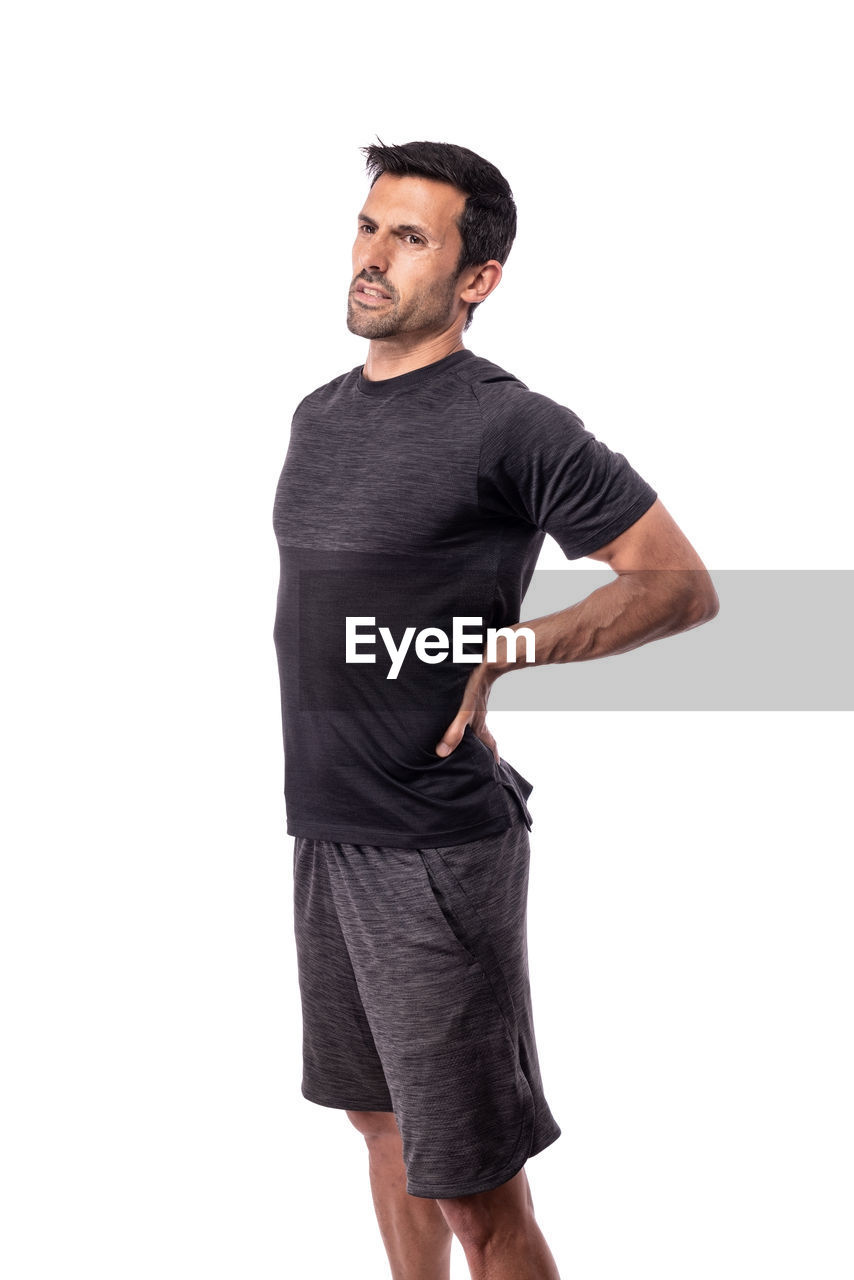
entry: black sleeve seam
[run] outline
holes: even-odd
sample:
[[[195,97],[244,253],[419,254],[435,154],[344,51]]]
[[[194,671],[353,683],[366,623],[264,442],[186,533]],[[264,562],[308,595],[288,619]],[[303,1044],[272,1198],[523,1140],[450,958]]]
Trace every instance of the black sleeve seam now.
[[[475,506],[479,516],[483,515],[480,502],[480,487],[481,465],[486,425],[482,402],[476,388],[475,384],[471,383],[469,385],[478,407],[481,425],[481,429],[475,478]]]

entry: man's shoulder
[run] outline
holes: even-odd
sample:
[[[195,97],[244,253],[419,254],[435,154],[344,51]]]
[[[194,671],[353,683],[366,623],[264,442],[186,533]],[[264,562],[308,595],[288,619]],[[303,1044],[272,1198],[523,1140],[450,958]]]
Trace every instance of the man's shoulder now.
[[[470,357],[456,366],[454,372],[459,379],[467,383],[478,393],[490,394],[490,388],[498,388],[498,395],[512,388],[522,391],[528,391],[526,384],[518,377],[490,360],[472,353]]]
[[[351,383],[360,374],[361,366],[357,366],[337,376],[328,382],[316,388],[304,396],[298,407],[314,404],[321,405],[324,401],[332,399],[343,389]]]
[[[459,367],[458,374],[469,382],[480,403],[486,420],[497,425],[517,423],[521,420],[532,419],[536,421],[562,419],[568,415],[576,422],[581,423],[574,412],[545,394],[533,390],[521,379],[498,365],[481,357],[475,357]]]

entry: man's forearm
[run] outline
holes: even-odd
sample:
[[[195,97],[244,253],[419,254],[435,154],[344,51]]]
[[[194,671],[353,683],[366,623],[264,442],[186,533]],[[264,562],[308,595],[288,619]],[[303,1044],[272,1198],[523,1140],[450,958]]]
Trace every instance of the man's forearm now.
[[[489,676],[493,679],[519,667],[583,661],[625,652],[651,641],[689,629],[711,619],[718,611],[717,595],[707,571],[692,570],[639,570],[620,573],[614,581],[594,591],[583,600],[561,611],[515,625],[512,629],[529,628],[534,634],[534,660],[526,660],[524,635],[517,638],[515,662],[509,658],[506,641],[499,638],[496,661],[488,663]]]

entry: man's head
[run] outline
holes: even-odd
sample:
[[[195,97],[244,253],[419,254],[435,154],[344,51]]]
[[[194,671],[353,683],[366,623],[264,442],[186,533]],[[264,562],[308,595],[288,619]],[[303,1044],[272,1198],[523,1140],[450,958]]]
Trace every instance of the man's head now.
[[[467,329],[475,307],[496,287],[516,233],[516,208],[510,188],[498,169],[468,149],[447,143],[414,142],[398,146],[375,145],[363,148],[372,185],[360,217],[353,252],[353,279],[348,300],[348,328],[367,339],[438,332],[452,328],[462,316]]]

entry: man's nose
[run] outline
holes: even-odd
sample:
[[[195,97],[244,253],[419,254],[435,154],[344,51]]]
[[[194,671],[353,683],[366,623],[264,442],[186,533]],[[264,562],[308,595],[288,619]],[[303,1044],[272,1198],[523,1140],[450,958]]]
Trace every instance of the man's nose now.
[[[371,272],[377,272],[383,274],[388,270],[389,262],[389,254],[386,240],[379,232],[375,232],[363,241],[358,250],[358,259],[362,269]]]

